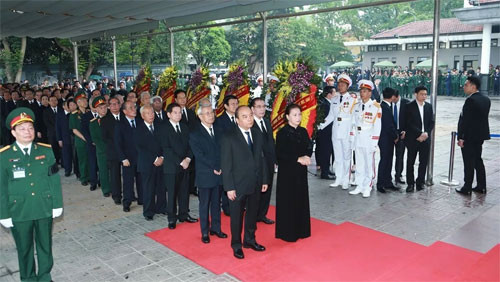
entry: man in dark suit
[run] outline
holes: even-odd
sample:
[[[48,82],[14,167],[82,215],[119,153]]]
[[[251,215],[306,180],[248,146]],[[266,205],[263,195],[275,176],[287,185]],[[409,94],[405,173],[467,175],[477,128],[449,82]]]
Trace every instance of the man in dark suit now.
[[[221,164],[224,188],[230,201],[229,203],[231,220],[231,246],[233,250],[233,254],[236,258],[241,259],[245,258],[241,247],[250,248],[256,251],[264,251],[265,247],[257,243],[255,235],[260,192],[265,192],[268,187],[268,181],[269,177],[264,156],[264,141],[260,132],[256,129],[252,128],[254,121],[253,114],[248,106],[241,106],[236,110],[235,114],[238,127],[226,132],[222,139],[221,146]],[[245,214],[244,235],[242,245],[241,234],[244,214]]]
[[[163,109],[163,101],[161,97],[162,96],[154,96],[150,98],[151,104],[154,110],[155,118],[155,122],[158,123],[162,123],[167,120],[168,120],[168,118],[165,111]]]
[[[124,212],[130,212],[130,206],[134,198],[134,182],[136,187],[139,206],[143,204],[143,192],[140,174],[138,171],[138,152],[135,139],[137,124],[143,121],[135,117],[137,116],[136,104],[130,101],[125,101],[123,108],[123,116],[115,127],[114,135],[114,140],[117,154],[122,166],[123,184],[123,199],[122,203]]]
[[[260,195],[259,207],[257,217],[257,222],[263,222],[266,224],[274,224],[274,221],[266,217],[268,211],[271,198],[273,181],[273,177],[275,166],[277,163],[276,159],[275,146],[271,124],[269,120],[265,118],[266,108],[264,98],[256,98],[251,101],[250,105],[254,118],[254,123],[252,128],[255,129],[262,134],[264,155],[269,177],[268,189]]]
[[[69,98],[63,105],[63,109],[57,111],[56,118],[55,127],[57,143],[59,148],[61,148],[62,161],[62,165],[65,170],[65,176],[67,177],[71,175],[73,165],[73,149],[71,137],[71,132],[69,128],[69,120],[70,112],[68,104],[74,100]]]
[[[427,88],[424,86],[419,86],[415,88],[415,100],[411,102],[407,105],[404,125],[401,137],[404,137],[406,146],[408,151],[407,162],[407,180],[408,186],[405,192],[413,192],[415,188],[414,167],[415,160],[418,152],[419,157],[418,176],[416,180],[416,187],[417,191],[424,189],[425,176],[429,158],[430,146],[431,143],[430,136],[434,126],[433,110],[431,104],[425,102],[427,95]]]
[[[142,181],[143,195],[143,214],[147,221],[153,220],[153,216],[159,213],[166,214],[166,197],[165,186],[162,181],[163,165],[164,158],[160,141],[161,136],[160,133],[159,124],[154,124],[154,111],[151,105],[144,105],[140,110],[142,121],[137,123],[135,139],[138,156],[137,165],[137,169],[140,175]]]
[[[396,142],[395,147],[396,160],[395,161],[395,182],[399,184],[406,184],[402,177],[402,173],[404,165],[403,164],[404,160],[405,148],[404,140],[402,137],[402,132],[403,124],[405,120],[406,107],[409,102],[409,100],[400,96],[398,90],[396,93],[395,100],[393,104],[392,109],[394,119],[399,136],[399,140]]]
[[[490,140],[490,135],[488,118],[491,102],[488,97],[479,93],[481,85],[480,79],[474,76],[470,76],[467,80],[464,86],[464,91],[468,96],[465,102],[459,119],[457,136],[458,140],[458,144],[461,148],[464,165],[464,186],[459,189],[457,187],[456,191],[462,194],[470,195],[472,191],[479,193],[487,193],[485,168],[482,158],[482,145],[485,140]],[[476,171],[476,176],[477,186],[472,188],[474,177],[474,171]]]
[[[332,135],[332,130],[333,122],[326,124],[321,124],[318,129],[316,136],[316,146],[315,153],[316,161],[319,166],[321,170],[321,179],[327,179],[331,180],[336,179],[335,174],[331,174],[330,170],[330,166],[334,160],[333,152]],[[335,92],[335,88],[332,86],[325,86],[323,96],[321,96],[318,103],[321,113],[326,117],[330,111],[330,107],[331,101]]]
[[[220,128],[223,134],[237,127],[236,124],[235,114],[237,107],[238,109],[239,102],[236,96],[232,95],[225,96],[223,101],[225,110],[223,114],[216,118],[214,125],[219,128]],[[221,186],[221,201],[222,209],[225,215],[229,217],[229,201],[226,193]]]
[[[227,238],[227,235],[221,231],[220,189],[222,183],[220,159],[220,139],[222,136],[220,129],[214,127],[215,115],[209,99],[208,104],[204,106],[200,106],[198,110],[198,116],[201,121],[201,125],[190,134],[189,142],[192,152],[197,159],[196,166],[196,174],[195,183],[199,190],[199,206],[200,222],[202,238],[202,243],[210,243],[209,234],[218,236],[220,238]]]
[[[109,111],[105,117],[101,119],[102,138],[106,146],[106,157],[112,195],[115,204],[120,205],[122,202],[122,186],[120,169],[121,171],[121,161],[117,152],[114,139],[115,135],[114,133],[116,126],[124,116],[120,112],[120,102],[118,98],[114,97],[109,99]]]
[[[167,115],[169,120],[161,125],[159,136],[165,162],[163,166],[164,179],[168,194],[167,210],[168,220],[168,227],[175,230],[177,219],[181,222],[186,221],[190,223],[197,222],[197,219],[191,217],[188,212],[189,206],[189,172],[188,168],[193,156],[189,146],[189,129],[187,125],[181,122],[181,107],[175,102],[167,105]]]
[[[398,139],[398,135],[392,112],[391,113],[392,104],[396,91],[391,88],[385,88],[383,91],[383,101],[381,104],[382,111],[381,126],[381,130],[378,144],[380,149],[380,159],[378,167],[377,187],[377,191],[385,194],[386,189],[399,190],[393,185],[391,176],[394,146]]]
[[[30,109],[34,112],[36,119],[35,123],[36,137],[34,137],[38,140],[42,138],[42,128],[45,126],[42,126],[43,122],[43,116],[41,110],[41,108],[38,103],[34,98],[34,94],[32,89],[27,89],[25,92],[25,100],[21,101],[18,106],[19,107],[26,107]]]
[[[98,182],[98,177],[97,173],[98,169],[97,164],[97,160],[96,147],[93,142],[90,133],[89,125],[91,120],[98,117],[98,115],[95,108],[92,107],[93,98],[90,98],[89,103],[90,111],[84,113],[81,119],[81,134],[85,137],[86,143],[85,143],[87,151],[88,161],[89,180],[90,184],[90,190],[92,191],[96,190]]]
[[[56,127],[56,120],[57,112],[63,110],[58,107],[58,102],[57,97],[51,96],[49,99],[49,107],[45,108],[43,112],[43,121],[45,125],[47,134],[47,139],[52,148],[57,164],[61,164],[61,157],[60,148],[57,141],[56,132],[55,125]]]

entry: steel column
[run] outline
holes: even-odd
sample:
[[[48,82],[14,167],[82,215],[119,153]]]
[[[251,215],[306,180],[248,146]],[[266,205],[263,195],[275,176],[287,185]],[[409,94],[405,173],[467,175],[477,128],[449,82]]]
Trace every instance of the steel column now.
[[[116,50],[116,40],[115,36],[112,36],[113,55],[113,59],[114,73],[114,81],[115,89],[118,89],[118,80],[117,67]]]
[[[77,42],[72,42],[74,55],[74,59],[75,77],[78,82],[79,81],[78,68],[78,46]]]

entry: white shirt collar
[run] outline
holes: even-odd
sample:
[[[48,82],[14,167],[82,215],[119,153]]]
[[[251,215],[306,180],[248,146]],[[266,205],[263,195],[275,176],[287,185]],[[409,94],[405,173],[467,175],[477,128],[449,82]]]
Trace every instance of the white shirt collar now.
[[[22,145],[16,141],[17,146],[19,147],[23,154],[25,153],[24,150],[26,148],[28,148],[28,153],[30,156],[31,152],[32,143],[28,143],[30,144],[26,146]]]
[[[215,136],[215,133],[213,129],[213,125],[210,127],[208,127],[204,124],[200,122],[200,123],[205,129],[209,134],[209,135],[211,134],[210,129],[212,129],[212,132]]]
[[[233,116],[235,119],[235,116],[230,114],[229,114],[226,110],[225,112],[228,116],[231,121]]]
[[[120,119],[120,114],[113,114],[112,112],[112,114],[116,120],[116,118]]]
[[[247,140],[247,134],[244,132],[248,132],[250,133],[250,137],[253,142],[253,138],[252,134],[251,129],[246,130],[242,129],[239,125],[238,127],[244,137],[245,140]]]
[[[177,126],[178,124],[179,126],[179,122],[175,123],[170,119],[169,120],[169,121],[172,125],[174,128],[175,129],[178,129],[176,128]]]

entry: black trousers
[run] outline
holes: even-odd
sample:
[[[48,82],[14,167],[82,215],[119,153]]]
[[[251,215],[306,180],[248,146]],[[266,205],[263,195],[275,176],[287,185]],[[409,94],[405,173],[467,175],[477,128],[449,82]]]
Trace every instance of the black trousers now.
[[[150,171],[145,173],[141,173],[142,186],[143,190],[143,216],[153,216],[158,213],[166,213],[166,199],[165,186],[162,180],[163,174],[162,167],[153,166]]]
[[[189,199],[189,170],[181,170],[183,171],[173,174],[169,174],[171,173],[164,174],[165,181],[165,185],[167,190],[168,195],[168,199],[167,203],[166,210],[168,217],[168,222],[174,222],[178,219],[184,220],[188,217]]]
[[[60,148],[56,137],[54,136],[50,136],[48,139],[48,140],[51,145],[54,156],[57,164],[61,164],[61,148]]]
[[[395,145],[395,176],[396,178],[400,178],[402,176],[402,172],[404,167],[404,162],[405,146],[405,141],[400,139]]]
[[[392,165],[394,149],[394,144],[392,140],[384,140],[381,142],[379,142],[380,154],[380,158],[378,168],[377,187],[388,187],[393,186],[391,173],[392,169]]]
[[[63,147],[61,148],[62,158],[62,166],[64,167],[65,171],[66,174],[70,174],[72,172],[73,162],[73,150],[72,145],[70,141],[65,142],[64,140],[63,142]]]
[[[407,144],[408,155],[407,156],[407,173],[406,178],[408,185],[415,184],[414,171],[414,166],[417,154],[419,155],[418,175],[416,181],[416,185],[423,185],[425,182],[425,176],[429,158],[430,148],[430,137],[426,141],[422,142],[415,141],[411,142],[406,142]]]
[[[269,207],[272,193],[272,189],[274,177],[274,164],[267,164],[270,168],[268,172],[269,178],[270,180],[266,192],[260,192],[259,206],[257,216],[257,220],[261,220],[265,218],[267,214]]]
[[[121,170],[121,162],[117,160],[108,160],[107,162],[109,173],[110,184],[111,186],[112,198],[115,200],[121,200],[122,198],[122,191]]]
[[[476,173],[477,187],[481,189],[486,189],[486,176],[484,164],[482,158],[482,149],[483,141],[470,142],[465,140],[463,149],[461,148],[464,165],[464,187],[467,189],[471,189],[474,178],[474,170]]]
[[[138,201],[138,203],[143,203],[143,192],[141,178],[140,174],[137,171],[137,166],[132,164],[128,167],[122,166],[123,182],[123,200],[122,202],[124,207],[130,207],[132,201],[134,197],[134,181],[136,186]]]
[[[223,186],[220,186],[221,204],[222,210],[226,213],[230,213],[229,206],[229,200],[226,193],[223,188]]]
[[[316,143],[316,147],[315,154],[317,165],[319,165],[321,169],[321,176],[328,176],[329,171],[330,167],[334,160],[332,138],[332,124],[322,130],[318,130],[317,134]]]
[[[206,188],[199,187],[198,191],[199,195],[199,215],[201,231],[201,235],[208,235],[209,231],[221,232],[221,218],[220,201],[220,197],[219,186],[214,187]]]
[[[229,200],[231,236],[231,246],[233,250],[240,249],[242,246],[241,234],[243,226],[243,218],[245,214],[244,223],[244,233],[243,242],[249,243],[251,244],[256,242],[255,237],[257,215],[260,195],[260,192],[256,192],[249,195],[240,195],[233,201]],[[244,210],[246,207],[246,213]]]

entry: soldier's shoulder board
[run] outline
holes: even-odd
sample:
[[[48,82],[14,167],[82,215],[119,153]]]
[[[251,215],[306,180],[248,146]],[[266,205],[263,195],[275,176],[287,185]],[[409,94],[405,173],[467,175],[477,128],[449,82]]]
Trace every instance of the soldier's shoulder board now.
[[[44,147],[51,148],[51,145],[46,143],[38,142],[37,141],[37,145]]]
[[[355,99],[357,98],[357,95],[354,93],[350,93],[351,97]]]
[[[379,103],[375,101],[373,104],[375,107],[380,108],[381,107],[380,103]]]
[[[8,145],[6,146],[5,146],[1,148],[0,149],[0,153],[1,153],[7,150],[12,146]]]
[[[94,119],[90,120],[90,122],[93,122],[98,119],[96,118],[92,118]]]

